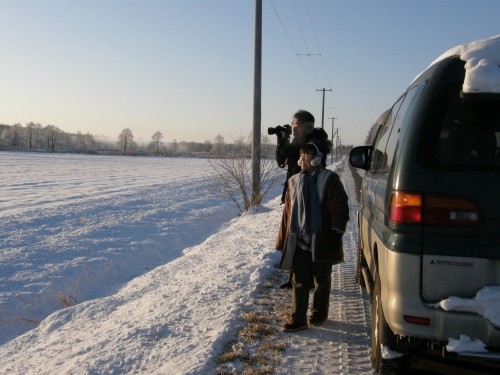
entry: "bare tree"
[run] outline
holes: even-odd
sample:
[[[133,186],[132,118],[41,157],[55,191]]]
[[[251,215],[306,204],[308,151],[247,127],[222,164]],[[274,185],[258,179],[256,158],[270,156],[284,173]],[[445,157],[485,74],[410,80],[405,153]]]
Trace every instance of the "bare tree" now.
[[[33,146],[34,150],[38,150],[42,148],[43,146],[43,140],[44,130],[41,124],[36,122],[33,126],[32,130]]]
[[[218,134],[214,139],[214,144],[212,150],[214,154],[220,156],[223,152],[223,147],[225,143],[224,137],[222,135]]]
[[[89,132],[87,132],[87,133],[85,136],[85,143],[87,147],[86,151],[89,152],[96,152],[97,150],[97,143],[93,135]]]
[[[10,126],[5,135],[7,146],[18,150],[23,150],[23,133],[24,131],[22,125],[18,123],[15,124],[11,126]]]
[[[158,132],[155,132],[150,143],[150,147],[152,148],[155,155],[160,155],[163,150],[165,146],[165,145],[162,141],[163,137],[162,133],[160,131],[156,131]]]
[[[137,145],[134,140],[134,137],[132,131],[128,128],[124,128],[121,132],[118,138],[117,146],[123,153],[127,153],[135,151],[137,147]]]
[[[94,138],[90,133],[84,134],[79,130],[75,135],[71,136],[70,139],[69,149],[74,151],[81,152],[95,152],[96,150],[97,144]]]
[[[26,123],[25,132],[25,136],[26,140],[25,143],[27,144],[28,148],[29,151],[33,151],[35,147],[35,127],[36,127],[35,123],[31,122],[27,124]]]
[[[82,132],[80,131],[79,130],[76,134],[76,150],[80,152],[86,151],[85,150],[85,138]]]
[[[46,146],[48,151],[55,152],[57,143],[62,132],[59,128],[53,125],[47,125],[45,128]]]
[[[219,157],[208,160],[214,172],[212,176],[213,184],[216,193],[228,199],[233,202],[241,213],[249,210],[251,206],[251,165],[252,161],[251,154],[251,137],[246,140],[242,138],[237,139],[227,153],[221,154]],[[283,170],[277,167],[274,158],[267,155],[263,154],[261,158],[261,169],[260,194],[255,203],[255,207],[258,207],[266,193],[273,187],[281,183],[283,179]]]
[[[175,155],[178,151],[179,145],[176,139],[174,139],[171,144],[171,145],[170,149],[171,147],[172,154],[174,154]]]

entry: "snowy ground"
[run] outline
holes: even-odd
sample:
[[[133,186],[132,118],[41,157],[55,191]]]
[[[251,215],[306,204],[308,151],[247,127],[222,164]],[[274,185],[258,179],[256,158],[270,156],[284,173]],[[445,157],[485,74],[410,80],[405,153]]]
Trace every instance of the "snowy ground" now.
[[[279,203],[280,187],[274,191],[259,210],[238,217],[235,206],[212,194],[207,184],[208,163],[204,160],[188,159],[124,158],[91,156],[0,153],[0,227],[0,374],[214,374],[217,367],[214,360],[242,326],[241,312],[252,304],[258,287],[274,270],[279,254],[272,249],[282,208]],[[344,240],[346,262],[335,267],[329,321],[322,326],[292,334],[281,333],[288,344],[278,374],[372,374],[369,359],[369,306],[367,297],[354,282],[354,261],[356,245],[356,227],[354,217],[357,207],[352,175],[348,168],[339,172],[350,197],[351,217]]]
[[[260,210],[236,218],[236,209],[229,203],[211,194],[205,178],[208,166],[205,160],[183,159],[124,158],[90,156],[1,153],[2,165],[1,175],[0,239],[0,373],[21,374],[68,374],[133,373],[202,374],[215,372],[214,358],[242,325],[239,313],[251,302],[258,285],[274,268],[279,254],[272,249],[281,211],[278,188]],[[340,267],[335,273],[334,292],[337,296],[331,312],[331,319],[325,326],[292,336],[283,367],[290,374],[305,368],[311,373],[327,373],[331,367],[349,369],[348,373],[367,373],[369,366],[365,303],[360,300],[359,288],[346,284]],[[336,356],[323,363],[302,353],[302,340],[310,338],[322,352],[334,351]],[[347,234],[346,255],[351,258],[353,234]],[[349,351],[354,347],[364,358],[349,357]],[[357,340],[346,346],[346,338],[354,333]],[[339,308],[347,302],[352,311]]]

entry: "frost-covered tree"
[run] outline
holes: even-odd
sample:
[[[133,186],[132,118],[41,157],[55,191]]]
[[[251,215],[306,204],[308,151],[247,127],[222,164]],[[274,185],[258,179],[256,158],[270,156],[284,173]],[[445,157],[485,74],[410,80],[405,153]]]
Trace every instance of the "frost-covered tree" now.
[[[94,138],[90,133],[84,134],[79,130],[74,136],[70,137],[70,142],[69,149],[74,151],[81,152],[95,152],[96,150],[97,144]]]
[[[164,152],[165,145],[162,141],[163,137],[163,134],[159,131],[158,131],[153,134],[150,144],[151,145],[149,145],[155,155],[159,155]]]
[[[137,145],[134,140],[134,137],[132,131],[128,128],[124,128],[121,132],[118,137],[117,147],[124,153],[129,153],[135,151],[137,147]]]
[[[8,128],[5,132],[4,134],[6,145],[10,148],[16,150],[23,150],[23,138],[24,130],[21,124],[17,123]]]
[[[46,147],[48,151],[55,152],[60,137],[63,133],[59,128],[53,125],[47,125],[44,129],[45,135]]]
[[[223,152],[223,147],[225,143],[224,137],[222,135],[218,134],[214,139],[214,144],[212,150],[215,155],[219,155],[220,156]]]

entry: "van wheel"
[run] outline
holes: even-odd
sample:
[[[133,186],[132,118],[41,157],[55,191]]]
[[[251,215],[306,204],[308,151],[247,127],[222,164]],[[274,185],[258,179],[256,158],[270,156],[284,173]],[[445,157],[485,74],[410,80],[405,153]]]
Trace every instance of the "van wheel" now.
[[[401,353],[401,347],[398,351],[398,346],[397,338],[388,325],[385,320],[382,308],[381,299],[381,291],[380,278],[376,274],[372,305],[371,318],[371,362],[377,374],[406,374],[410,366],[410,356],[406,353]],[[384,358],[384,354],[388,349],[394,354],[402,356],[395,358]]]
[[[367,265],[366,260],[364,256],[363,251],[361,247],[360,237],[358,234],[357,256],[356,266],[355,271],[355,279],[356,283],[362,287],[366,287],[365,282],[362,271],[363,268],[368,266]]]

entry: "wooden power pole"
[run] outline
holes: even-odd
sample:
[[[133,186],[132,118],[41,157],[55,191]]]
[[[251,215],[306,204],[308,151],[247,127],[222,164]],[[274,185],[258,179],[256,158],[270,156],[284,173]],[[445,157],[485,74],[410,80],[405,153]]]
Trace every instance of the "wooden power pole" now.
[[[331,158],[331,162],[333,165],[333,156],[334,142],[333,144],[334,138],[334,120],[339,118],[333,117],[332,117],[328,119],[331,119],[332,121],[331,138],[332,143]]]
[[[260,199],[260,195],[261,173],[260,169],[261,153],[261,81],[262,59],[262,0],[256,0],[255,5],[255,44],[254,67],[254,91],[253,114],[253,131],[252,154],[252,180],[251,205],[255,207],[257,206]]]
[[[323,92],[322,105],[322,120],[321,124],[322,130],[324,127],[324,111],[325,95],[325,91],[332,91],[332,89],[326,89],[324,88],[320,90],[315,90],[317,91],[321,91]]]

